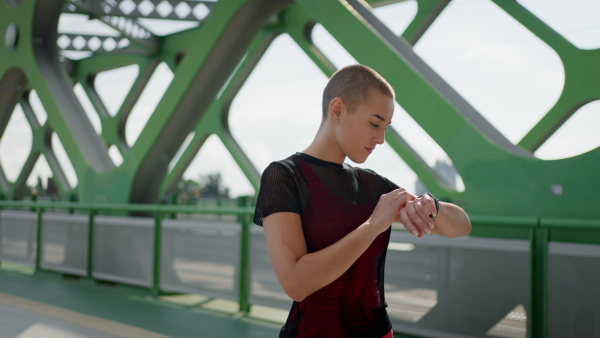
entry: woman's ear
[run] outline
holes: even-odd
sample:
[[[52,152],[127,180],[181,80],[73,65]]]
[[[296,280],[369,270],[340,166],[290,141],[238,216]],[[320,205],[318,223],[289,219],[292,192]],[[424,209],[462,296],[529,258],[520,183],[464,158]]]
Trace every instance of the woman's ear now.
[[[337,121],[340,117],[342,112],[345,108],[345,105],[342,99],[338,97],[335,97],[335,98],[331,100],[329,107],[329,116],[332,120],[333,121]]]

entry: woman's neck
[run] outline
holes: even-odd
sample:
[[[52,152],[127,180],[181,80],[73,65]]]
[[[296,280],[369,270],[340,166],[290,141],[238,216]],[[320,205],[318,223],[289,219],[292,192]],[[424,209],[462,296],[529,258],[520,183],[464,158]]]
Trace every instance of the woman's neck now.
[[[303,153],[325,161],[341,164],[346,160],[346,156],[335,140],[334,134],[332,130],[330,130],[328,123],[326,123],[320,127],[313,141],[303,152]]]

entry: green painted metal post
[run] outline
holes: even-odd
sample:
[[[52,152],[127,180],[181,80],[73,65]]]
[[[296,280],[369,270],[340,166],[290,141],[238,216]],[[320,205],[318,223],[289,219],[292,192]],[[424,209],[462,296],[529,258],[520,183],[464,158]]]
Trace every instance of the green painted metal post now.
[[[94,209],[90,209],[88,217],[88,239],[87,262],[87,277],[92,279],[93,275],[93,268],[94,236],[94,216],[97,211]]]
[[[547,307],[548,303],[547,299],[548,291],[547,279],[548,257],[548,250],[549,228],[538,226],[531,229],[531,243],[530,262],[531,266],[530,287],[530,311],[528,325],[528,337],[547,337]]]
[[[176,205],[177,203],[177,198],[176,194],[172,193],[168,195],[168,204],[171,205]],[[176,219],[176,212],[169,212],[167,216],[171,219]]]
[[[73,193],[72,192],[69,196],[69,202],[76,202],[77,200],[76,195]],[[71,208],[67,209],[67,211],[68,214],[73,214],[75,213],[75,209],[74,208]]]
[[[222,202],[221,197],[217,196],[216,205],[217,205],[217,209],[220,209],[222,206]],[[218,212],[217,213],[218,216],[222,216],[222,213]]]
[[[35,203],[37,200],[37,195],[32,194],[31,197],[31,201]],[[31,212],[35,212],[35,207],[31,207],[30,210]]]
[[[250,226],[249,217],[246,213],[239,217],[241,228],[240,245],[239,290],[238,296],[239,302],[239,313],[248,313],[250,310],[249,298],[250,286],[250,275],[249,271],[250,259]],[[247,205],[248,196],[240,196],[238,199],[238,206],[242,207]]]
[[[41,257],[42,235],[42,215],[44,211],[44,208],[40,207],[38,210],[37,215],[37,227],[36,246],[36,250],[35,269],[38,270],[40,269]]]
[[[4,198],[3,194],[1,192],[0,194],[0,200],[3,200]],[[0,207],[0,211],[1,213],[4,208],[1,205]],[[0,258],[0,268],[2,265],[2,261]],[[0,225],[1,223],[1,216],[0,218]]]
[[[153,276],[152,289],[156,295],[160,294],[160,273],[161,255],[162,233],[162,224],[163,212],[157,211],[155,214],[154,237],[154,242],[153,265]]]

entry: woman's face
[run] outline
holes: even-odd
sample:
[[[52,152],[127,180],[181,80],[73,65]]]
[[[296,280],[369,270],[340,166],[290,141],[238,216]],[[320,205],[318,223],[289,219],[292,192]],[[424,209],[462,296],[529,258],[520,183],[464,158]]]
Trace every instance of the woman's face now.
[[[378,144],[384,144],[385,131],[393,116],[394,106],[394,102],[392,98],[379,92],[378,90],[372,89],[368,101],[356,105],[351,113],[345,108],[340,114],[340,120],[337,125],[336,132],[336,138],[341,149],[348,158],[356,163],[363,163],[372,152]]]

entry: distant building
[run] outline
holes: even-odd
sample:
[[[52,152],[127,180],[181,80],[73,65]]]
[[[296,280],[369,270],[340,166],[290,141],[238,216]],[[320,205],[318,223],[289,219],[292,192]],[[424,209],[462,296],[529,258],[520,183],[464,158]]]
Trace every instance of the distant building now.
[[[457,188],[457,178],[458,174],[455,167],[451,164],[444,161],[437,160],[433,167],[434,171],[438,174],[445,183],[452,187]],[[415,194],[420,195],[428,191],[429,191],[422,181],[418,177],[416,181]]]
[[[46,195],[49,196],[58,196],[58,190],[55,182],[52,176],[47,178],[46,191]]]

